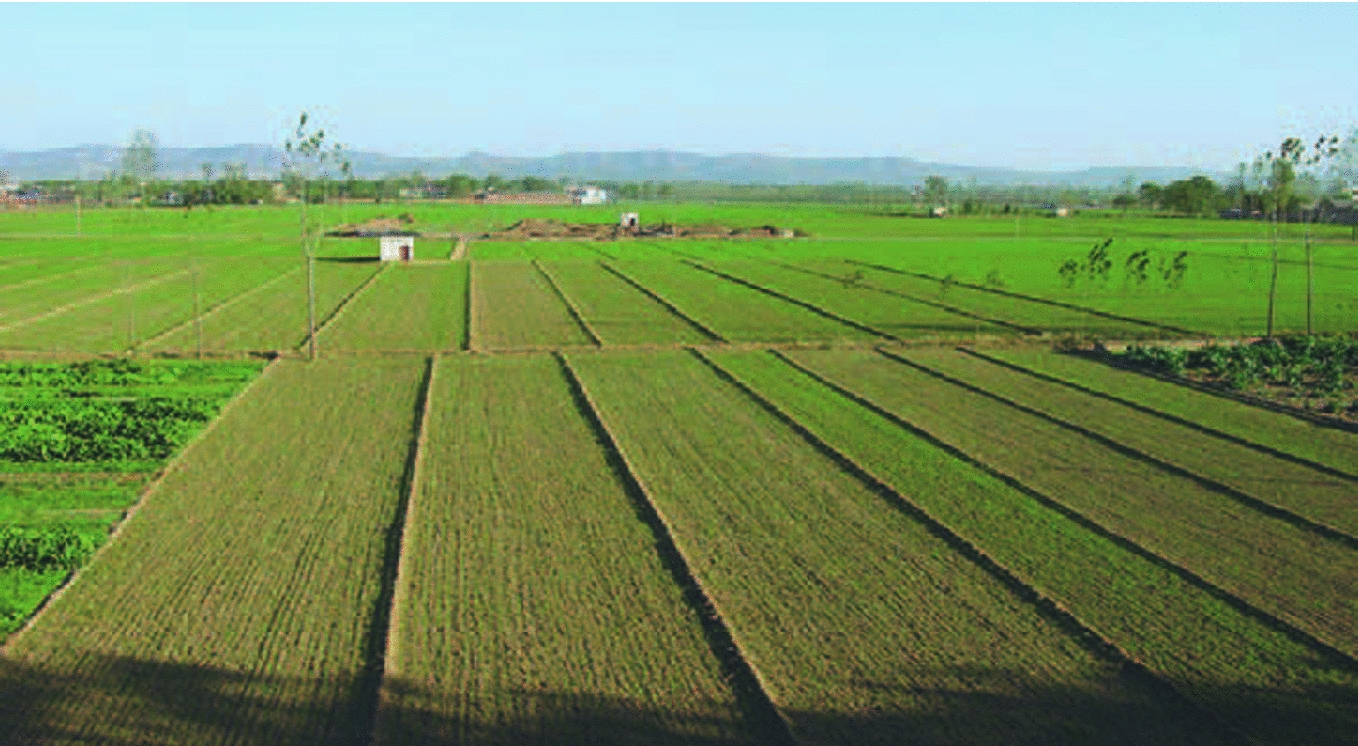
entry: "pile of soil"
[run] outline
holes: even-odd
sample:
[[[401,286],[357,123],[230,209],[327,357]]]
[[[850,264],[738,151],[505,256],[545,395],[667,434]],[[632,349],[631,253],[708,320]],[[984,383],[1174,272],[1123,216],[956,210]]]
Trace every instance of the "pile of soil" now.
[[[516,241],[604,241],[628,238],[704,238],[711,239],[734,238],[792,238],[794,231],[769,225],[752,228],[730,228],[719,225],[682,226],[662,223],[627,228],[617,224],[572,224],[550,219],[530,219],[522,220],[500,231],[483,233],[474,238],[481,240]]]
[[[380,216],[358,224],[343,224],[329,231],[325,235],[332,237],[360,237],[358,238],[389,236],[421,236],[422,234],[409,228],[415,223],[415,219],[408,214],[404,213],[395,218]]]

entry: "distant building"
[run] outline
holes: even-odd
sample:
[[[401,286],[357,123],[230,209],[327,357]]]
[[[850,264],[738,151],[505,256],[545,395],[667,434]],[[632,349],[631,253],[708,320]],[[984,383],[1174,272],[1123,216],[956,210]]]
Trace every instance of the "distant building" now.
[[[1058,207],[1054,212],[1054,216],[1060,218],[1064,218],[1069,217],[1070,213],[1069,208],[1065,207]]]
[[[937,218],[942,218],[947,216],[947,207],[937,206],[930,209],[930,217]]]
[[[569,189],[568,193],[573,203],[579,205],[590,205],[605,204],[608,200],[608,195],[607,191],[601,188],[593,186],[586,186]]]
[[[628,213],[623,213],[620,217],[620,227],[627,229],[635,229],[639,227],[639,214],[634,212],[630,212]]]
[[[380,260],[384,262],[391,261],[400,261],[407,262],[414,259],[414,236],[381,236],[380,241]]]

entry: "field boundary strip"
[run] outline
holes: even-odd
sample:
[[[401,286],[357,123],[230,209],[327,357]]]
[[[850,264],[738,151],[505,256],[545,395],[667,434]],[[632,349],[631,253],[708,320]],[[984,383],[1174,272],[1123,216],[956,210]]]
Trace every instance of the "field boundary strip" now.
[[[0,655],[8,654],[10,647],[38,622],[45,612],[55,604],[67,590],[78,582],[84,569],[91,566],[112,547],[130,521],[134,519],[141,509],[156,493],[164,482],[193,451],[198,444],[248,395],[265,376],[278,367],[279,358],[274,356],[256,377],[244,386],[220,408],[215,417],[189,439],[172,458],[163,465],[148,484],[142,489],[133,503],[125,510],[122,518],[113,525],[105,542],[88,559],[82,567],[71,572],[65,580],[42,600],[28,620],[0,646]]]
[[[246,298],[297,272],[301,271],[301,266],[277,275],[256,286],[223,300],[203,311],[199,315],[171,327],[143,341],[134,348],[138,350],[144,349],[166,338],[196,322],[200,322]]]
[[[1048,332],[1038,327],[1032,327],[1001,319],[992,318],[940,302],[929,300],[902,292],[882,287],[860,280],[857,284],[861,287],[917,303],[976,320],[1012,329],[1030,335],[1040,335]],[[840,282],[845,280],[842,278],[774,260],[764,259],[769,263],[789,270]]]
[[[554,292],[567,308],[571,316],[597,347],[603,345],[602,339],[588,322],[574,303],[559,285],[551,274],[543,267],[538,259],[534,258],[530,262],[537,271],[548,283]]]
[[[1079,392],[1124,406],[1134,410],[1193,430],[1206,435],[1242,446],[1266,455],[1293,463],[1345,481],[1358,482],[1358,476],[1324,464],[1231,434],[1173,414],[1161,411],[1150,406],[1085,386],[1077,382],[1044,373],[1001,358],[995,357],[977,349],[959,346],[958,351],[978,358],[990,363],[1036,379],[1060,385]]]
[[[17,328],[58,316],[67,312],[123,294],[127,294],[160,284],[181,275],[188,274],[190,270],[185,269],[156,276],[139,284],[123,287],[94,296],[60,306],[33,317],[22,319],[0,327],[0,333],[7,332]]]
[[[697,350],[692,348],[692,353],[718,376],[738,389],[749,399],[781,422],[809,444],[894,509],[922,525],[951,549],[978,567],[1021,601],[1029,605],[1063,631],[1082,643],[1091,653],[1136,674],[1155,689],[1187,705],[1190,709],[1208,717],[1220,728],[1242,739],[1244,734],[1149,667],[1054,598],[1030,584],[975,543],[958,533],[875,474],[813,432],[753,387]]]
[[[810,302],[804,301],[782,292],[708,266],[704,264],[688,260],[682,260],[686,264],[694,268],[802,308],[823,317],[858,330],[892,341],[901,341],[899,337],[830,311]]]
[[[387,549],[390,556],[394,537],[396,559],[394,571],[388,569],[391,562],[385,562],[382,581],[383,595],[389,592],[390,597],[385,604],[379,600],[370,637],[369,664],[371,668],[365,675],[377,679],[369,685],[373,688],[362,701],[370,702],[373,709],[368,718],[370,737],[368,743],[374,743],[379,732],[382,713],[381,701],[384,682],[397,673],[392,666],[399,653],[399,629],[401,608],[406,599],[403,590],[408,571],[406,567],[406,539],[411,524],[415,519],[420,488],[420,475],[427,443],[428,423],[439,356],[431,354],[428,360],[411,447],[407,462],[403,495],[387,539]],[[380,635],[380,647],[374,644]]]
[[[1335,418],[1324,417],[1301,409],[1280,404],[1265,398],[1204,383],[1186,377],[1170,375],[1144,369],[1118,366],[1119,370],[1133,373],[1180,386],[1220,398],[1285,415],[1318,426],[1347,432],[1358,433],[1358,425]],[[1107,359],[1095,352],[1079,351],[1074,354],[1102,364],[1107,364]]]
[[[1358,538],[1342,530],[1266,501],[1171,462],[1152,455],[1083,426],[1011,399],[894,353],[878,350],[884,356],[928,375],[1069,431],[1095,442],[1122,455],[1149,465],[1171,475],[1190,480],[1207,490],[1228,498],[1255,511],[1321,537],[1341,543],[1352,549],[1358,549]]]
[[[379,279],[389,268],[391,264],[383,264],[340,301],[332,312],[316,326],[314,333],[318,343],[323,334],[335,320],[339,318],[352,302]],[[300,343],[293,348],[299,350],[307,344],[308,339],[304,336]]]
[[[608,426],[583,381],[563,353],[554,353],[577,403],[604,450],[610,465],[627,486],[627,491],[654,536],[657,553],[698,617],[709,647],[720,663],[747,714],[767,730],[772,729],[775,742],[790,745],[799,743],[790,720],[773,699],[768,686],[758,669],[748,657],[717,603],[694,571],[692,563],[675,539],[675,532],[613,432]]]
[[[1302,644],[1325,654],[1333,661],[1349,670],[1358,672],[1358,659],[1308,632],[1220,587],[1189,569],[1108,528],[1006,472],[976,457],[865,396],[856,392],[797,361],[779,350],[770,350],[773,354],[802,373],[907,431],[914,434],[959,460],[999,480],[1095,534],[1177,575],[1185,581],[1250,617]]]
[[[1206,336],[1199,332],[1156,322],[1121,315],[1084,306],[961,281],[956,281],[957,285],[980,291],[1047,305],[1073,310],[1092,315],[1167,331],[1180,335]],[[883,265],[846,258],[845,262],[879,270],[939,282],[943,279],[925,273],[913,272]]]
[[[665,298],[657,292],[648,288],[609,263],[601,259],[600,264],[605,270],[618,277],[631,286],[663,306],[672,313],[715,342],[724,343],[730,342],[725,337],[680,309],[677,305]]]

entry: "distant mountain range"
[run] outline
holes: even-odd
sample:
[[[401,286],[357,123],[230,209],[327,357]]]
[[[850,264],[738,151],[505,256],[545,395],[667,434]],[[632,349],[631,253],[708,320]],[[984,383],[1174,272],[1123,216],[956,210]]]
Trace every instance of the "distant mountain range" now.
[[[930,174],[982,185],[1064,185],[1090,187],[1119,185],[1129,176],[1161,183],[1207,172],[1185,167],[1098,167],[1075,171],[1048,172],[932,163],[897,157],[788,157],[754,154],[711,155],[661,150],[625,152],[575,152],[546,157],[505,157],[474,151],[461,157],[419,157],[395,156],[369,151],[354,151],[349,154],[357,177],[369,178],[418,172],[435,177],[457,172],[482,177],[493,174],[508,178],[528,176],[579,181],[708,181],[738,184],[827,184],[845,182],[907,186],[919,184]],[[0,168],[16,180],[55,179],[95,179],[118,169],[122,150],[113,146],[89,145],[66,148],[23,152],[0,151]],[[279,172],[283,152],[273,145],[244,145],[200,148],[163,148],[158,152],[162,178],[188,178],[200,176],[202,163],[210,163],[220,173],[222,163],[243,163],[254,178],[275,177]]]

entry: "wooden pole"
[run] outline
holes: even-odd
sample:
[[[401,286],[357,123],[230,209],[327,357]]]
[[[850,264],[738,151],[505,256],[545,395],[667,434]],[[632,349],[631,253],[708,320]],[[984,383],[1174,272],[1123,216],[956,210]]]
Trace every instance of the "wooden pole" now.
[[[308,254],[307,261],[308,326],[308,360],[314,360],[316,355],[315,320],[315,297],[314,274],[314,256]]]
[[[1307,266],[1307,303],[1306,307],[1307,319],[1307,336],[1313,335],[1313,269],[1312,248],[1311,244],[1309,222],[1305,231],[1305,246]]]
[[[1278,243],[1277,208],[1275,203],[1275,210],[1274,214],[1271,265],[1271,277],[1268,300],[1267,319],[1267,329],[1266,336],[1272,339],[1275,320],[1276,293],[1278,274]]]
[[[198,281],[198,275],[196,262],[193,262],[191,269],[192,290],[193,298],[193,312],[195,321],[196,339],[196,357],[201,360],[203,352],[203,332]]]

